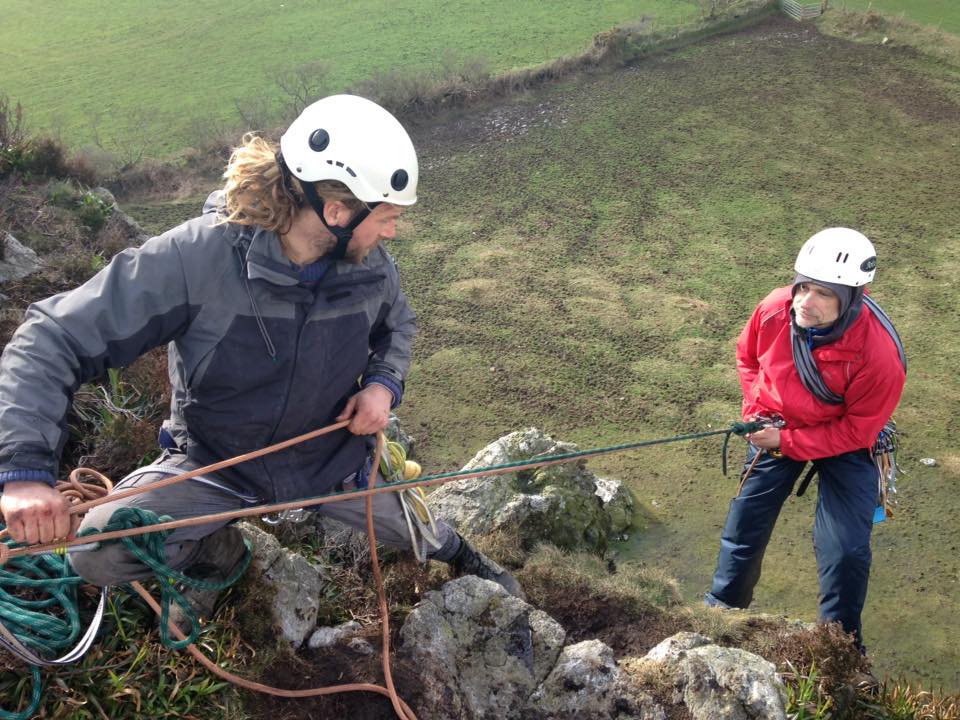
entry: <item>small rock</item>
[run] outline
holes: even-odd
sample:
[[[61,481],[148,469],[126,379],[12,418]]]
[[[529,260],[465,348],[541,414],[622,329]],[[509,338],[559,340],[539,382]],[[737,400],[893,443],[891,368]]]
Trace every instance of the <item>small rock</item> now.
[[[21,279],[37,271],[40,267],[41,263],[36,253],[31,249],[23,245],[12,235],[5,232],[0,238],[0,283]]]
[[[308,641],[308,647],[311,649],[317,649],[323,647],[330,647],[336,644],[342,639],[350,636],[360,631],[361,625],[355,621],[349,621],[335,627],[321,627],[314,631]]]
[[[348,646],[350,649],[358,654],[368,656],[374,654],[374,649],[370,642],[363,638],[355,637],[349,641]]]

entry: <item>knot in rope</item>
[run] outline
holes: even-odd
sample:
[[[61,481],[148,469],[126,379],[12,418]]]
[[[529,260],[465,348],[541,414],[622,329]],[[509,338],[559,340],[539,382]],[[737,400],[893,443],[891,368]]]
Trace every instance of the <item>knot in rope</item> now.
[[[749,434],[761,431],[765,427],[763,423],[756,421],[737,421],[731,424],[730,433],[742,437]]]
[[[732,423],[725,436],[722,451],[722,475],[727,476],[727,461],[729,440],[731,435],[735,435],[743,437],[749,434],[763,430],[765,426],[762,422],[756,421],[736,421]]]

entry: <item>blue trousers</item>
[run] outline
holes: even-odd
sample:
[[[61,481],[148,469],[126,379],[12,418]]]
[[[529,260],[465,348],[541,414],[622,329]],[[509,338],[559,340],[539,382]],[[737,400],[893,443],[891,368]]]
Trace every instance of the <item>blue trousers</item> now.
[[[813,461],[820,477],[814,528],[814,545],[819,575],[819,616],[822,621],[836,621],[862,645],[861,614],[865,602],[871,559],[870,539],[878,489],[878,470],[867,449]],[[759,580],[764,553],[783,503],[789,496],[806,463],[764,454],[757,462],[737,497],[732,500],[722,535],[718,561],[710,592],[706,596],[706,604],[745,608],[752,602],[754,588]],[[741,478],[758,450],[751,445]]]

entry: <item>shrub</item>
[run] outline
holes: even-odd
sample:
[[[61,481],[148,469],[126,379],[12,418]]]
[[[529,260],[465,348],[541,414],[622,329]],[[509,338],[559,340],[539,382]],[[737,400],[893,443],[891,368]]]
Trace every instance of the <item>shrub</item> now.
[[[63,178],[68,175],[65,148],[59,140],[49,137],[35,138],[29,142],[25,170],[30,175],[41,178]]]
[[[111,215],[113,211],[113,207],[94,193],[88,192],[81,196],[78,216],[82,224],[93,232],[97,232],[105,225],[107,220]]]

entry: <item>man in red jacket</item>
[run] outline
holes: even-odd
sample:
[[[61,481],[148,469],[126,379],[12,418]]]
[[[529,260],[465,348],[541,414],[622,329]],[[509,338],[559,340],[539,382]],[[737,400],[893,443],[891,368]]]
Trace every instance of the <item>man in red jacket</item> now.
[[[760,416],[783,418],[782,427],[768,427],[747,437],[750,443],[739,494],[731,503],[722,536],[718,563],[706,603],[713,606],[746,608],[751,602],[765,550],[781,508],[807,463],[813,463],[820,478],[814,530],[814,543],[820,584],[819,611],[821,621],[837,621],[862,644],[861,621],[871,561],[870,536],[878,495],[879,472],[870,450],[898,403],[905,383],[905,362],[898,336],[883,311],[864,292],[864,286],[874,278],[876,263],[874,247],[863,234],[846,228],[831,228],[817,233],[804,244],[795,264],[796,275],[793,285],[775,289],[760,303],[738,339],[737,366],[743,393],[742,417],[752,420]]]

